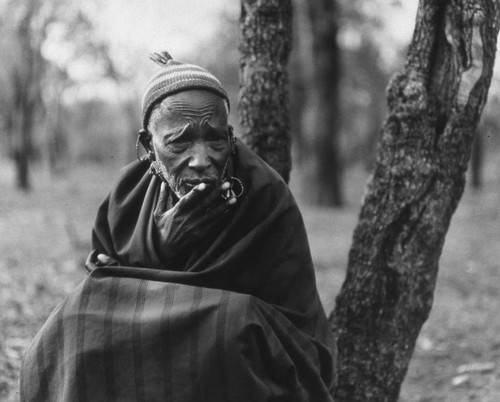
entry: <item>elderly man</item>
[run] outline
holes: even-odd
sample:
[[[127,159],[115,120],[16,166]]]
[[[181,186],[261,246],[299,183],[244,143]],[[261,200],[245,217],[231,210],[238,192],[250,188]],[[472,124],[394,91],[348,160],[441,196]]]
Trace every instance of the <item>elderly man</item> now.
[[[228,123],[229,102],[225,90],[214,76],[200,67],[175,61],[165,52],[154,57],[161,67],[149,82],[143,101],[143,126],[138,139],[147,150],[147,157],[126,167],[112,190],[99,209],[93,231],[93,250],[87,262],[89,276],[54,311],[35,338],[24,358],[21,377],[21,401],[332,401],[335,349],[332,335],[318,296],[308,243],[300,213],[286,185],[276,173],[235,137]]]

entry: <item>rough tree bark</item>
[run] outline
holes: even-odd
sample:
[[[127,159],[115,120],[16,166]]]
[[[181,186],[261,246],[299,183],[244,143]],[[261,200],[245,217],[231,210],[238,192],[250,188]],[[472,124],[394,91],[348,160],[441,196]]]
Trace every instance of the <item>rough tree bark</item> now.
[[[307,173],[303,184],[310,190],[305,192],[308,196],[310,202],[319,205],[340,207],[343,203],[342,173],[343,169],[340,152],[339,136],[341,127],[339,89],[341,68],[339,47],[337,43],[338,20],[336,0],[310,0],[306,2],[312,35],[312,58],[304,62],[312,63],[314,73],[309,93],[313,118],[311,119],[313,123],[308,132],[304,132],[304,139],[307,144],[311,156],[309,167],[307,162],[303,167]]]
[[[287,65],[291,48],[292,24],[292,9],[291,0],[241,0],[240,33],[240,51],[241,55],[240,64],[239,118],[242,126],[242,139],[260,156],[270,165],[288,182],[291,166],[289,128],[290,124],[288,109],[288,74]]]
[[[388,92],[389,115],[384,126],[373,175],[368,185],[349,256],[347,275],[330,320],[338,334],[339,358],[339,382],[335,401],[396,401],[420,330],[431,309],[438,268],[438,263],[449,224],[463,191],[466,171],[475,130],[486,98],[492,74],[499,23],[498,1],[492,0],[420,0],[415,29],[404,70],[392,79]]]

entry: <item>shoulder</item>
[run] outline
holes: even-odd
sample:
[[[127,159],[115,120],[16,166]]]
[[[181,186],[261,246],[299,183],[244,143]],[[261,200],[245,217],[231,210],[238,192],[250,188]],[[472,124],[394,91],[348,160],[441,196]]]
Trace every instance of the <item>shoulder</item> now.
[[[127,165],[120,169],[118,177],[118,182],[130,180],[139,180],[143,177],[145,173],[147,173],[150,167],[150,163],[145,160],[135,160]]]
[[[240,141],[237,141],[237,154],[235,160],[235,176],[242,181],[245,189],[244,194],[241,200],[239,209],[245,212],[245,218],[249,222],[259,222],[268,221],[269,216],[293,216],[293,219],[299,219],[301,215],[296,202],[287,184],[277,172],[248,147]]]
[[[149,161],[136,160],[122,168],[119,172],[118,176],[113,187],[112,192],[116,193],[120,193],[128,191],[138,186],[142,182],[146,181],[149,182],[150,180],[150,176],[148,173],[150,165]]]
[[[284,191],[288,193],[288,185],[276,171],[245,144],[241,140],[237,139],[237,154],[235,166],[237,173],[241,175],[259,187],[262,186],[272,185],[276,189],[280,191]]]

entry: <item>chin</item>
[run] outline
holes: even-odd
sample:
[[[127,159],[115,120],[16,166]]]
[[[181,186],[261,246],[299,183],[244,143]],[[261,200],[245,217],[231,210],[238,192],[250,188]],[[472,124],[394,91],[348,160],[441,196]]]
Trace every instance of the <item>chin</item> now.
[[[172,189],[172,190],[176,195],[179,199],[180,198],[186,195],[191,191],[192,187],[184,187],[184,186],[180,188]]]

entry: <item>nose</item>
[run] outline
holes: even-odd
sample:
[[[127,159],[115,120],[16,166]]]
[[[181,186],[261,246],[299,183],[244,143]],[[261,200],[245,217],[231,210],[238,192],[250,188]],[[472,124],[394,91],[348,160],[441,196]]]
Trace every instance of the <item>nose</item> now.
[[[211,160],[210,162],[209,152],[205,144],[197,143],[192,148],[192,153],[189,162],[188,167],[198,172],[201,172],[207,169],[211,166]]]

